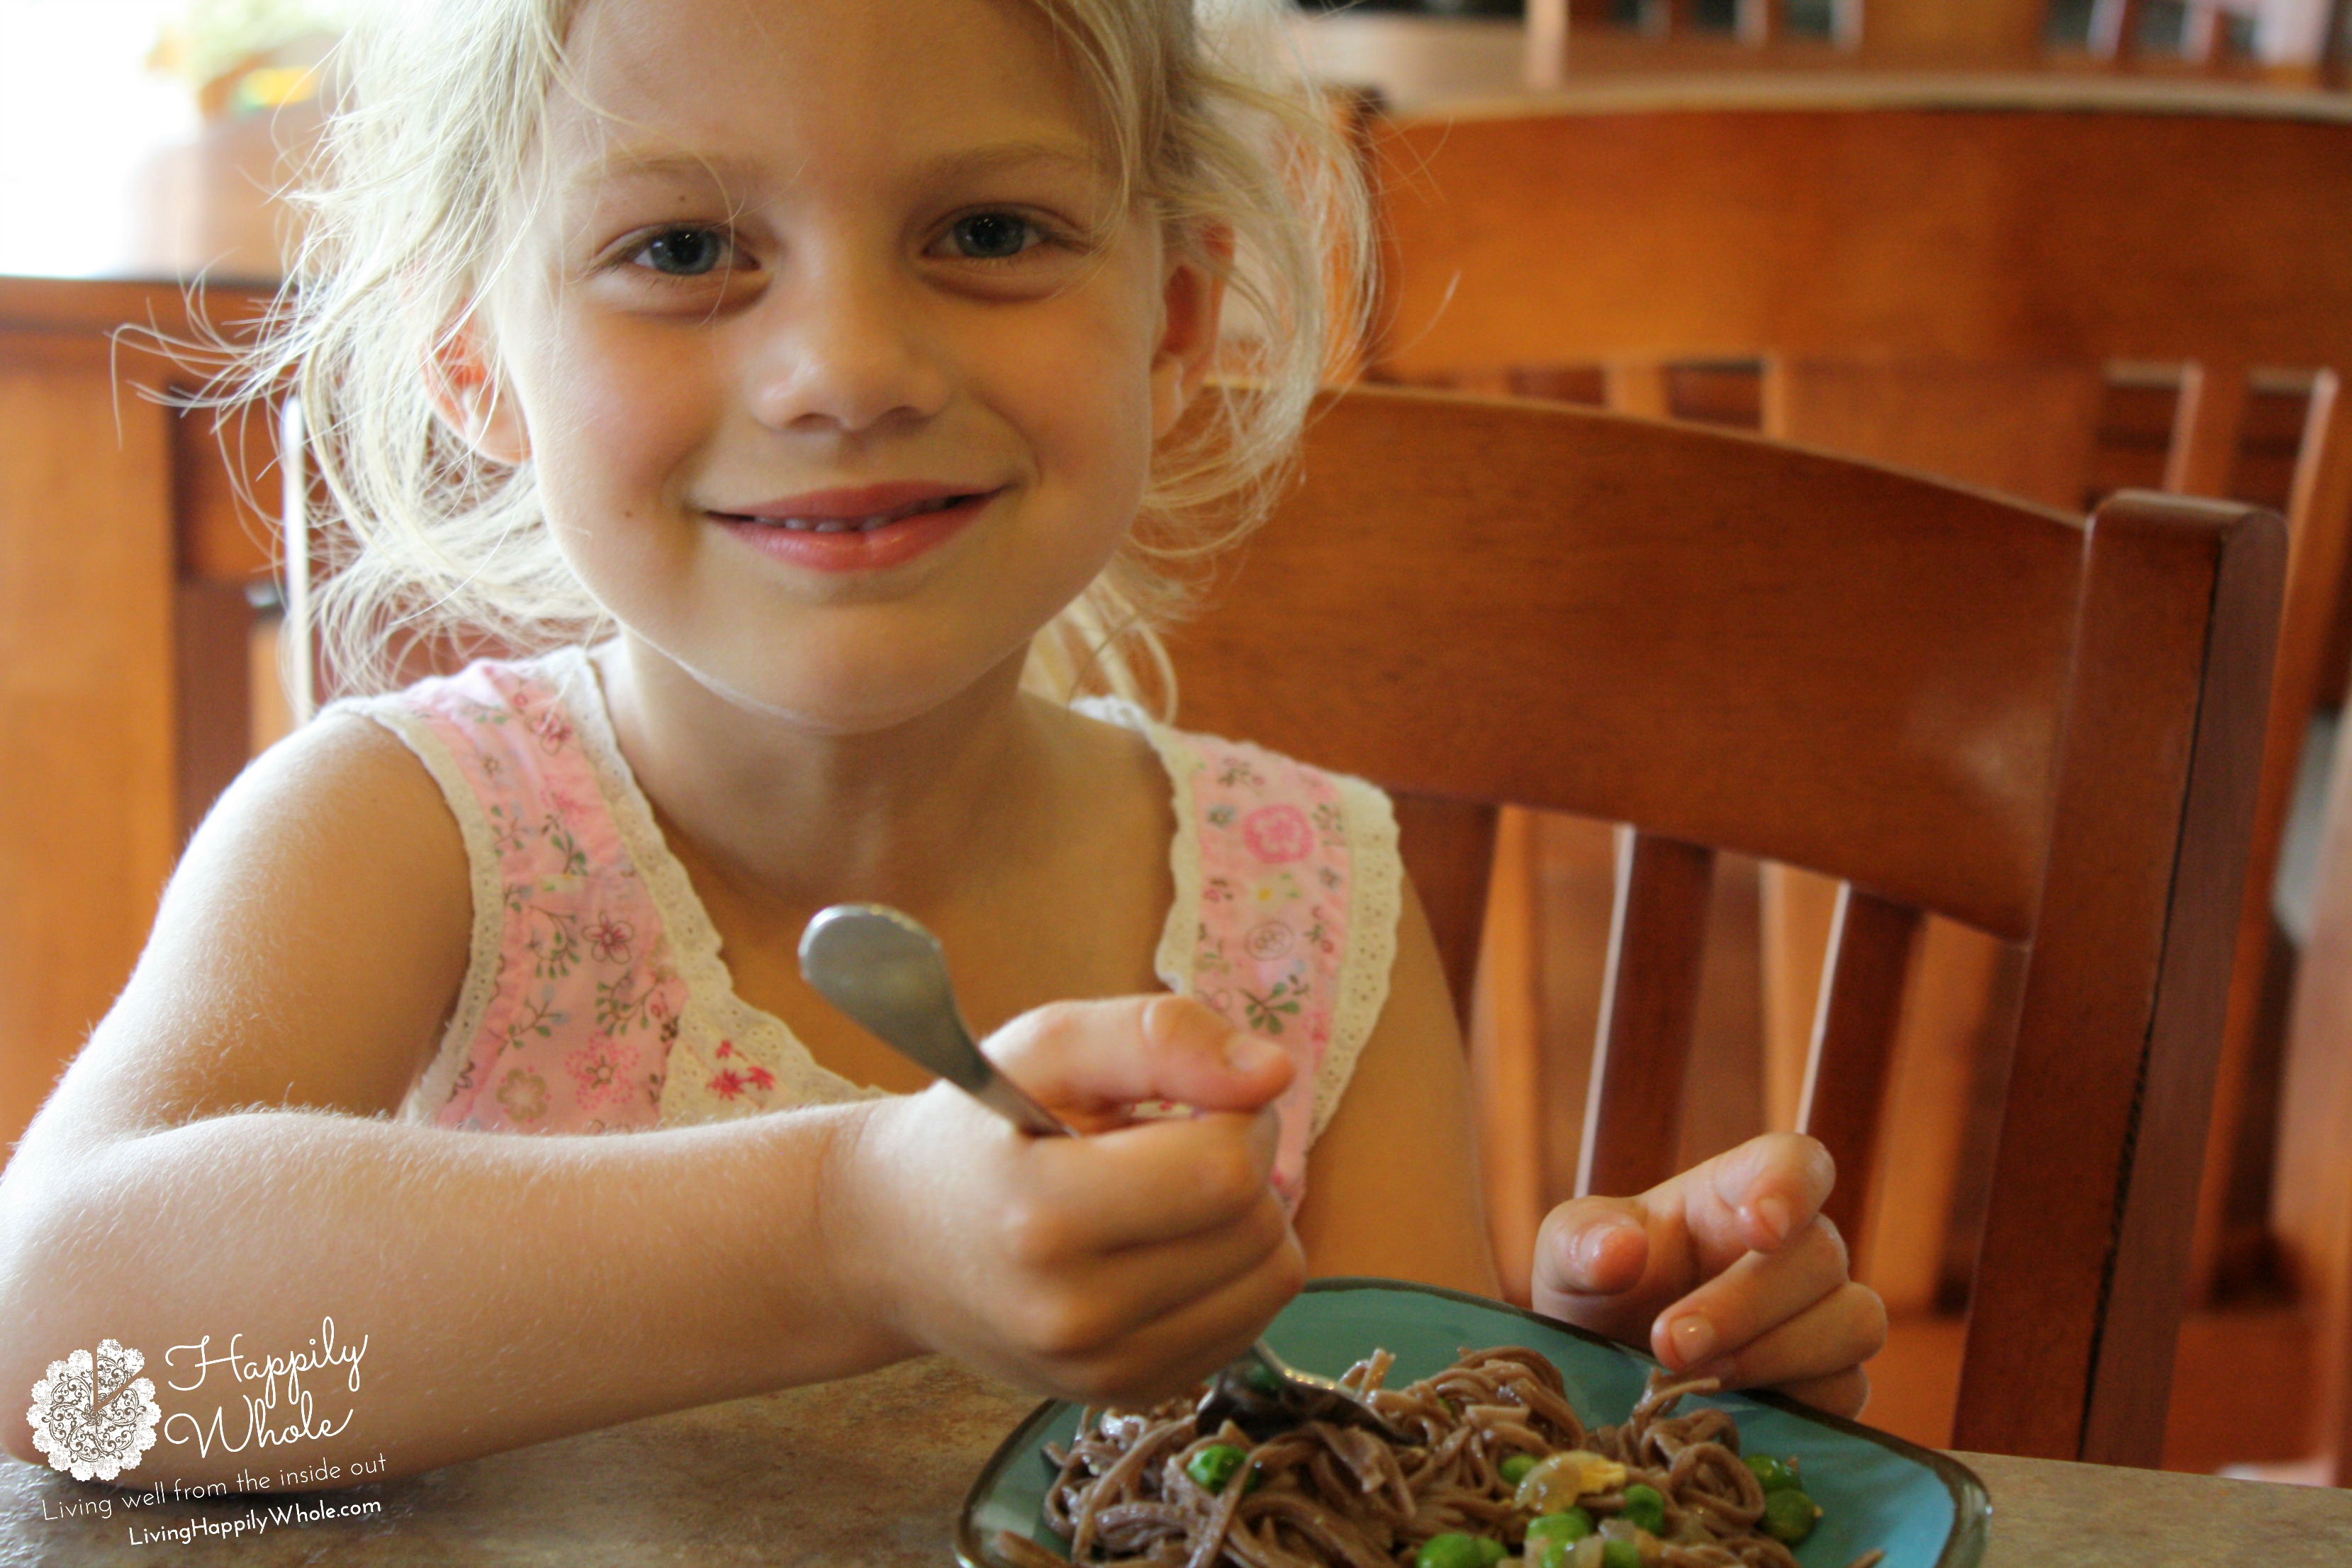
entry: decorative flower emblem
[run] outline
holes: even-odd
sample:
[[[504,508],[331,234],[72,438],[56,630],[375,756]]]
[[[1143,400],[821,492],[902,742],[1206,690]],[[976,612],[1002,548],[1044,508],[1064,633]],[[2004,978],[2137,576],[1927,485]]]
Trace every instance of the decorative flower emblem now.
[[[1242,819],[1241,829],[1245,845],[1261,862],[1271,865],[1303,859],[1311,852],[1316,839],[1307,814],[1295,805],[1280,804],[1258,807]]]
[[[624,963],[629,961],[635,933],[632,926],[627,922],[614,919],[608,914],[601,914],[585,933],[593,953],[598,961],[609,963]]]
[[[114,1480],[123,1469],[138,1467],[143,1453],[153,1447],[162,1414],[151,1379],[137,1375],[144,1364],[143,1353],[110,1338],[101,1341],[95,1354],[82,1348],[48,1365],[47,1374],[32,1386],[33,1404],[26,1413],[36,1449],[47,1455],[53,1469],[70,1472],[77,1480]]]
[[[1289,926],[1279,921],[1269,921],[1261,923],[1251,930],[1244,939],[1244,947],[1250,957],[1262,962],[1278,959],[1290,952],[1296,940],[1296,934]]]
[[[625,1099],[630,1087],[625,1075],[635,1065],[638,1056],[635,1047],[599,1033],[591,1036],[587,1043],[566,1058],[566,1067],[578,1086],[578,1099],[583,1107],[593,1107],[607,1100]]]
[[[551,704],[531,726],[531,731],[543,751],[552,753],[561,750],[572,739],[574,731],[560,705]]]
[[[545,1114],[547,1095],[546,1082],[539,1074],[516,1066],[505,1074],[496,1093],[496,1100],[515,1122],[529,1122],[540,1120]]]

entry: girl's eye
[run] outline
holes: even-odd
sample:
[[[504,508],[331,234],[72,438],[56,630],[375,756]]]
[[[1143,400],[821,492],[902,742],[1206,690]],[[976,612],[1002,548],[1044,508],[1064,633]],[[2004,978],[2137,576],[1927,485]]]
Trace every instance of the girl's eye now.
[[[706,228],[680,228],[663,232],[652,237],[632,258],[662,274],[679,277],[699,277],[715,270],[729,259],[732,245],[721,232]]]
[[[1016,256],[1043,239],[1034,223],[1012,213],[985,212],[957,219],[947,234],[958,255],[975,259],[1002,259]]]

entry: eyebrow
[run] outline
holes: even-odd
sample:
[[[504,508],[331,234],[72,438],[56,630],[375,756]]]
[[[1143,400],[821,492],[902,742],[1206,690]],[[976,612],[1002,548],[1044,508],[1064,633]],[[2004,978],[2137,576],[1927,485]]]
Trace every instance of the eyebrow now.
[[[933,160],[922,171],[929,179],[950,180],[1042,164],[1097,172],[1102,160],[1089,145],[1074,138],[1028,138],[1007,140],[961,151]],[[566,184],[577,186],[609,178],[686,176],[703,180],[716,176],[722,186],[749,182],[750,165],[730,157],[683,151],[630,147],[624,144],[583,165],[567,177]]]

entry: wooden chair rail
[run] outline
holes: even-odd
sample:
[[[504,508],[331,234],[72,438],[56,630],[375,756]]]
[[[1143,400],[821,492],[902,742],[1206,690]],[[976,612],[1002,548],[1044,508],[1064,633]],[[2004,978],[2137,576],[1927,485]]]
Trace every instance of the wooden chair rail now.
[[[1542,405],[1365,390],[1330,403],[1309,430],[1307,479],[1205,616],[1174,640],[1188,724],[1251,734],[1408,792],[1486,805],[1529,805],[1635,824],[1622,868],[1589,1178],[1638,1187],[1670,1153],[1711,845],[1769,853],[1851,880],[1827,1012],[1816,1035],[1812,1111],[1866,1170],[1889,1011],[1921,909],[1959,915],[2032,946],[2027,989],[1971,1325],[1962,1440],[2006,1450],[2148,1463],[2158,1455],[2186,1252],[2186,1211],[2221,1019],[2284,545],[2274,516],[2142,494],[2113,500],[2084,529],[2058,516],[1916,478],[1731,436]],[[1433,921],[1448,952],[1464,947],[1458,895]],[[1965,784],[1925,757],[1973,757]]]
[[[1840,1169],[1855,1174],[1834,1189],[1823,1211],[1853,1246],[1864,1233],[1861,1215],[1870,1189],[1860,1177],[1877,1167],[1879,1133],[1898,1020],[1912,954],[1923,922],[1921,913],[1841,884],[1828,945],[1818,1019],[1811,1039],[1797,1125],[1827,1146]]]
[[[1599,1038],[1586,1105],[1579,1191],[1637,1194],[1673,1175],[1676,1145],[1673,1134],[1683,1104],[1685,1070],[1696,1013],[1714,850],[1629,829],[1621,830],[1618,884],[1609,946]]]

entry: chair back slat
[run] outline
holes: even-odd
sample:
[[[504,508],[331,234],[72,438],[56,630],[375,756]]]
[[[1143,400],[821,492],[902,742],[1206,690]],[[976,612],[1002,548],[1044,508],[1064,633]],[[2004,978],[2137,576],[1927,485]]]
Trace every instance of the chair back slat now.
[[[2208,358],[2189,363],[2184,368],[2164,479],[2164,488],[2172,493],[2210,496],[2227,495],[2243,433],[2252,388],[2247,365],[2240,361]]]
[[[1917,910],[1874,897],[1846,883],[1839,889],[1798,1122],[1800,1129],[1822,1141],[1842,1176],[1824,1208],[1855,1255],[1862,1249],[1868,1173],[1875,1169],[1887,1078],[1912,952],[1923,921]]]
[[[2281,528],[2224,525],[2247,509],[2129,494],[2104,505],[2092,521],[2051,850],[1970,1310],[1955,1436],[1957,1447],[2153,1466],[2160,1454],[2200,1165],[2252,813],[2284,550]],[[2099,1323],[2088,1337],[2061,1326]],[[2031,1391],[2074,1391],[2072,1400]]]
[[[1496,852],[1497,809],[1494,805],[1400,793],[1392,797],[1398,825],[1400,855],[1417,890],[1429,921],[1458,1016],[1467,1031],[1474,981]]]
[[[1624,828],[1619,832],[1616,891],[1578,1183],[1578,1194],[1637,1194],[1675,1173],[1684,1079],[1696,1016],[1715,854],[1706,847]]]
[[[2336,1487],[2352,1487],[2352,1168],[2343,1154],[2352,1142],[2352,724],[2338,724],[2324,831],[2318,852],[2309,935],[2298,970],[2288,1032],[2279,1164],[2274,1188],[2282,1258],[2312,1321],[2314,1417],[2310,1449],[2324,1462],[2319,1479]]]
[[[1234,731],[1406,792],[1528,805],[1639,826],[1661,836],[1815,868],[2016,941],[2032,931],[2083,531],[2074,521],[1917,478],[1723,434],[1554,406],[1365,389],[1325,408],[1309,428],[1304,486],[1249,546],[1219,596],[1234,613],[1209,616],[1173,636],[1186,723]],[[1402,508],[1444,525],[1374,534],[1363,521]],[[1291,679],[1291,670],[1349,669],[1345,684]]]
[[[2352,402],[2337,372],[2322,370],[2313,383],[2289,500],[2289,576],[2264,744],[2264,775],[2258,797],[2245,898],[2242,905],[2230,1013],[2205,1157],[2210,1171],[2231,1170],[2239,1129],[2247,1112],[2273,922],[2270,900],[2311,712],[2326,704],[2326,689],[2344,675],[2341,666],[2330,668],[2334,623],[2352,542]],[[2210,1176],[2201,1188],[2192,1279],[2206,1281],[2217,1271],[2231,1184]]]

